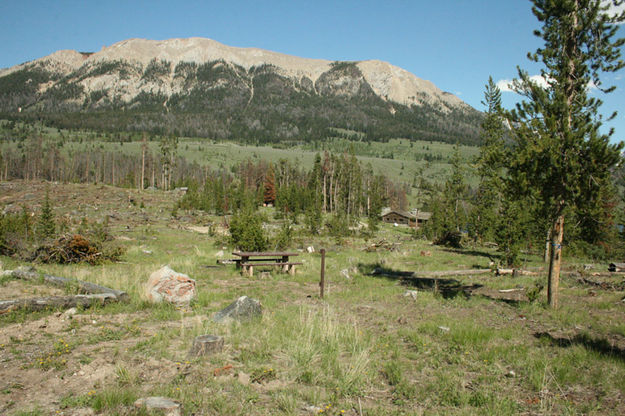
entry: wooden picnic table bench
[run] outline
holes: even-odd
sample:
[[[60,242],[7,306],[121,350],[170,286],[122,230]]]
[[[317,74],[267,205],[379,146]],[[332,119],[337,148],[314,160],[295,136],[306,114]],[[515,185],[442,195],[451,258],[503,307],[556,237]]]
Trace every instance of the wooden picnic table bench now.
[[[291,257],[300,255],[299,253],[287,252],[232,252],[233,255],[240,257],[237,262],[237,267],[242,269],[242,275],[253,276],[253,270],[254,266],[261,266],[280,267],[282,271],[293,275],[295,272],[295,266],[303,264],[302,262],[293,262],[288,259]]]

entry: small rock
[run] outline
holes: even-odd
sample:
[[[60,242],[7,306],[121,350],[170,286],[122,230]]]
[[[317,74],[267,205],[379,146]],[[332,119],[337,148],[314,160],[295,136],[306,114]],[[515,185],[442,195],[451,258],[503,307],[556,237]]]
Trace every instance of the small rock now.
[[[437,328],[444,332],[449,332],[450,330],[450,328],[448,327],[442,326],[440,326]]]
[[[348,280],[352,278],[351,277],[349,274],[349,270],[348,269],[344,269],[340,272],[343,277]]]
[[[507,374],[506,372],[506,377],[512,377],[510,378],[516,377],[516,373],[512,370],[510,370]]]
[[[67,310],[63,313],[64,316],[69,317],[70,317],[76,314],[77,312],[77,308],[74,307]]]
[[[418,292],[415,290],[407,290],[404,294],[403,296],[406,297],[410,297],[414,300],[417,300],[417,296]]]
[[[312,246],[308,246],[307,248],[307,252],[310,253],[314,253],[315,251],[314,247]]]
[[[181,416],[181,411],[180,404],[174,400],[164,397],[148,397],[146,398],[141,398],[135,401],[134,406],[137,408],[141,408],[145,407],[149,411],[154,411],[154,410],[163,412],[167,416]]]
[[[196,294],[196,284],[195,280],[191,279],[188,275],[177,272],[166,266],[151,274],[146,286],[146,295],[149,300],[155,303],[159,303],[164,301],[176,304],[189,304],[191,300],[195,298]]]
[[[245,373],[241,372],[239,372],[236,376],[240,384],[245,385],[249,385],[251,380],[249,375]]]
[[[241,296],[234,302],[222,310],[216,313],[213,317],[213,321],[220,323],[228,323],[234,320],[238,321],[251,319],[255,317],[260,317],[262,314],[262,307],[259,301],[245,296]]]
[[[149,255],[153,253],[151,250],[144,249],[141,251],[145,254],[148,254]]]

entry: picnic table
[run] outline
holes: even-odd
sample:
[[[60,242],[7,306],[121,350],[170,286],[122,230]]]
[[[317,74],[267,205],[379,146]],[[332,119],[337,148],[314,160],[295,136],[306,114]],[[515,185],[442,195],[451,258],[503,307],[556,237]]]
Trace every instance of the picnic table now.
[[[242,275],[253,276],[253,272],[254,266],[264,266],[279,267],[284,272],[293,275],[295,272],[295,266],[303,264],[300,262],[292,262],[289,258],[294,256],[298,256],[300,253],[286,252],[237,252],[239,251],[231,253],[240,258],[236,260],[237,268],[242,268]]]

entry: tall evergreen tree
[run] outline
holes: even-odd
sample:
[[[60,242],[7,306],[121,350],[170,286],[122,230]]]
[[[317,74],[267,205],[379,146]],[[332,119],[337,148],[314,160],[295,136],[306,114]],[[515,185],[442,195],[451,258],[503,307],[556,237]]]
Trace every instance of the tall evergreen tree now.
[[[602,120],[598,110],[602,102],[588,93],[591,86],[606,92],[614,91],[614,87],[602,88],[601,76],[621,69],[625,64],[621,58],[621,48],[625,39],[614,39],[617,29],[616,23],[625,20],[625,14],[611,17],[606,14],[609,3],[598,0],[532,0],[534,14],[542,24],[542,28],[534,33],[544,41],[544,46],[527,56],[533,61],[542,63],[544,67],[541,72],[546,88],[532,81],[526,71],[519,69],[519,80],[515,83],[516,89],[527,98],[510,114],[516,143],[516,156],[510,166],[511,175],[518,190],[527,192],[536,191],[544,217],[549,219],[551,231],[551,253],[548,286],[548,301],[553,308],[558,307],[558,291],[564,219],[567,208],[583,205],[599,197],[602,182],[609,178],[609,170],[617,163],[622,144],[615,145],[608,143],[611,133],[603,134],[599,131]]]
[[[54,238],[55,234],[55,230],[56,228],[54,220],[54,215],[49,197],[49,191],[47,190],[43,205],[38,219],[37,228],[37,234],[40,239]]]
[[[264,185],[263,202],[268,205],[275,205],[276,200],[275,176],[273,166],[274,165],[270,164],[265,177]]]
[[[501,97],[501,92],[490,76],[485,91],[483,104],[486,108],[485,118],[482,124],[481,136],[482,142],[479,154],[476,161],[478,174],[480,181],[475,198],[475,208],[472,213],[472,235],[477,240],[490,239],[494,237],[494,230],[499,216],[498,214],[503,187],[502,175],[505,164],[504,136],[505,132],[502,114]]]
[[[465,173],[460,154],[459,145],[456,144],[451,158],[452,172],[445,184],[445,192],[444,196],[447,204],[450,208],[452,213],[452,221],[453,229],[458,232],[465,226],[467,217],[466,212],[466,208],[464,204],[466,195],[467,187],[464,177]]]

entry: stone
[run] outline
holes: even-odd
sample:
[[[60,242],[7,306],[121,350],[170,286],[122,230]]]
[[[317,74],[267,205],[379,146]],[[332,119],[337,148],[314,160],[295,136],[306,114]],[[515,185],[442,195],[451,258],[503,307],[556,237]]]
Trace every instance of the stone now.
[[[195,357],[199,356],[208,355],[222,351],[224,343],[223,337],[212,335],[202,335],[195,338],[193,342],[192,346],[189,352],[189,357]]]
[[[228,323],[236,320],[237,321],[248,320],[262,315],[262,307],[259,301],[245,296],[241,296],[234,302],[222,310],[216,313],[213,317],[213,321],[220,323]]]
[[[149,301],[159,303],[164,301],[176,304],[189,304],[196,296],[196,284],[195,280],[191,279],[188,275],[176,272],[167,266],[166,266],[151,274],[146,286],[146,295]]]
[[[160,397],[156,396],[154,397],[140,398],[133,403],[136,408],[145,408],[148,412],[153,411],[158,411],[162,412],[167,416],[181,416],[181,407],[179,403],[171,399],[164,397]]]
[[[310,253],[314,253],[315,251],[314,247],[312,246],[308,246],[307,248],[307,252]]]
[[[343,277],[348,280],[352,278],[351,277],[348,269],[344,269],[340,272]]]
[[[415,290],[407,290],[404,294],[403,296],[406,297],[411,297],[414,301],[415,299],[416,301],[418,292]]]
[[[450,328],[445,326],[440,326],[437,328],[444,332],[449,332],[450,330]]]

